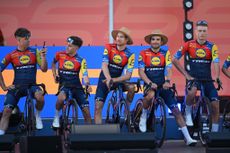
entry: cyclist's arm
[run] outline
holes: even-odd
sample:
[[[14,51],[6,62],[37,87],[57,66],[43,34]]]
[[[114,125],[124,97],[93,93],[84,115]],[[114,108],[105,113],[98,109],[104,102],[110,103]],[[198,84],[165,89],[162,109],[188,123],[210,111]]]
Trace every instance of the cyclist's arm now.
[[[58,62],[59,58],[59,53],[56,53],[56,54],[53,60],[52,65],[52,73],[55,81],[56,83],[56,78],[58,75],[57,76],[56,63]]]
[[[85,59],[83,59],[81,63],[81,71],[84,81],[84,82],[86,85],[90,85],[89,76],[88,78],[87,64]]]
[[[180,58],[184,55],[187,50],[188,46],[188,43],[187,43],[182,47],[181,47],[174,56],[173,60],[172,61],[173,64],[180,73],[185,76],[187,80],[193,79],[191,77],[182,66],[179,61]]]
[[[166,59],[165,73],[165,80],[169,80],[170,81],[171,80],[172,72],[172,65],[171,56],[169,51],[168,50],[166,54],[166,58],[165,61]]]
[[[1,88],[5,91],[9,88],[7,87],[6,87],[4,79],[2,74],[2,70],[3,72],[4,70],[11,61],[11,55],[9,54],[7,55],[6,56],[1,62],[0,65],[0,84]]]
[[[48,69],[48,65],[46,57],[47,48],[43,48],[43,49],[39,51],[37,48],[36,52],[37,62],[40,67],[42,71],[42,72],[46,72]]]
[[[212,59],[214,66],[215,73],[216,77],[215,78],[216,80],[219,79],[220,75],[220,69],[219,60],[218,49],[216,45],[213,45],[212,50]]]
[[[111,80],[111,78],[108,67],[109,61],[109,52],[107,48],[105,48],[103,54],[102,70],[104,75],[106,79],[107,80]]]

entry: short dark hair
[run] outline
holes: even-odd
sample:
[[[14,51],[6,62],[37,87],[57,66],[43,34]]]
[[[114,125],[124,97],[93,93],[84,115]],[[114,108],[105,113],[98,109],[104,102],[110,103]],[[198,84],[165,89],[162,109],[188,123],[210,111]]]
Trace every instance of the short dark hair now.
[[[208,27],[208,22],[205,20],[199,20],[198,22],[197,20],[196,26],[204,26]]]
[[[19,28],[15,31],[14,36],[17,37],[27,37],[27,38],[31,36],[31,33],[28,29],[24,28]]]
[[[82,47],[83,41],[80,37],[75,36],[71,36],[67,38],[67,42],[68,42],[79,47],[80,49],[81,45]]]

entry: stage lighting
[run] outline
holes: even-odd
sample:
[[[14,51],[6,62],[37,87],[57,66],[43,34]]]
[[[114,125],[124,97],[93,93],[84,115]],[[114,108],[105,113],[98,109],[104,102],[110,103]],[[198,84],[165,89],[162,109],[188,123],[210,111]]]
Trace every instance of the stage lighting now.
[[[183,0],[184,8],[187,12],[188,11],[193,8],[193,0],[184,0],[184,2]]]
[[[188,20],[187,19],[184,23],[184,41],[186,42],[193,39],[193,22],[192,22]]]

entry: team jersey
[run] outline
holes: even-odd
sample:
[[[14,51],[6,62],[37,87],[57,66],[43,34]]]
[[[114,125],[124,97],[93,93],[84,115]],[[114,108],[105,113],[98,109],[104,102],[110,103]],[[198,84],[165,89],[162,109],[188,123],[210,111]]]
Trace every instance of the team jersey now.
[[[223,65],[224,68],[228,69],[230,65],[230,54],[229,54]]]
[[[188,53],[189,59],[189,65],[186,69],[191,76],[198,79],[211,79],[211,64],[212,62],[217,63],[219,63],[219,60],[218,49],[216,45],[208,41],[205,42],[205,44],[201,45],[195,40],[191,40],[191,41],[186,42],[177,52],[174,56],[175,58],[179,60],[185,53]]]
[[[116,48],[116,44],[107,44],[105,47],[103,55],[103,62],[104,62],[108,63],[108,67],[110,74],[110,75],[112,78],[121,76],[122,73],[124,68],[126,67],[128,72],[132,73],[134,66],[135,55],[133,53],[132,54],[128,48],[123,49],[125,50],[120,51]],[[101,71],[100,77],[104,77],[102,72]]]
[[[138,68],[144,68],[145,72],[145,73],[150,80],[158,85],[162,85],[165,81],[165,76],[167,76],[167,69],[171,69],[172,67],[172,65],[170,53],[168,49],[160,48],[160,50],[156,53],[151,50],[151,48],[150,48],[140,52],[138,60]]]
[[[60,77],[60,84],[64,83],[67,84],[74,84],[77,86],[81,86],[81,84],[79,76],[80,70],[83,76],[88,76],[86,60],[85,59],[81,57],[77,54],[76,55],[72,57],[68,55],[65,51],[60,51],[62,52],[57,52],[56,54],[53,62],[56,63],[58,62],[58,73]]]
[[[37,67],[37,63],[40,67],[41,63],[41,59],[40,52],[38,49],[28,47],[25,51],[23,51],[17,50],[17,49],[10,53],[6,55],[0,64],[0,70],[2,71],[11,63],[13,67],[14,71],[14,79],[13,84],[30,84],[36,83],[36,77]]]

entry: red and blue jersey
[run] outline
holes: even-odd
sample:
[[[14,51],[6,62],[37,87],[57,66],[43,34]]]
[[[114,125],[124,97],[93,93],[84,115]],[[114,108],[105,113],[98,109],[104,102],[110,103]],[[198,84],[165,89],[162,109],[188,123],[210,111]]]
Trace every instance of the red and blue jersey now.
[[[83,76],[88,76],[86,60],[85,59],[81,57],[77,54],[74,56],[73,57],[68,55],[65,51],[60,51],[62,52],[57,52],[54,59],[54,63],[57,63],[58,61],[58,73],[60,77],[60,84],[64,83],[67,84],[74,84],[77,86],[81,86],[81,84],[79,76],[80,70]]]
[[[0,64],[0,70],[2,71],[11,63],[13,67],[14,71],[14,79],[13,84],[25,84],[36,83],[36,77],[37,67],[37,63],[40,67],[41,63],[41,60],[40,51],[34,48],[30,48],[30,47],[25,50],[26,51],[15,50],[12,52],[6,55]]]
[[[195,78],[200,79],[211,79],[211,64],[212,62],[217,63],[219,63],[219,60],[218,49],[216,45],[208,41],[207,41],[202,45],[200,45],[196,40],[193,40],[186,42],[177,52],[174,56],[175,58],[179,60],[185,53],[188,53],[189,60],[189,64],[186,70],[187,70],[190,75]]]
[[[132,54],[128,48],[123,49],[125,50],[120,51],[117,49],[116,44],[107,44],[105,47],[103,55],[103,62],[104,62],[108,63],[108,67],[110,74],[112,78],[121,76],[122,73],[124,68],[126,67],[128,72],[132,73],[134,66],[135,55],[133,53]],[[104,74],[102,73],[101,73],[100,76]]]
[[[230,54],[229,54],[223,65],[224,68],[228,69],[230,66]]]
[[[145,72],[145,73],[150,80],[158,85],[162,85],[165,81],[165,76],[167,76],[167,69],[171,69],[172,67],[171,58],[170,53],[167,47],[162,48],[162,46],[158,52],[156,52],[156,53],[151,50],[151,48],[141,51],[139,55],[138,64],[138,68],[144,68]]]

